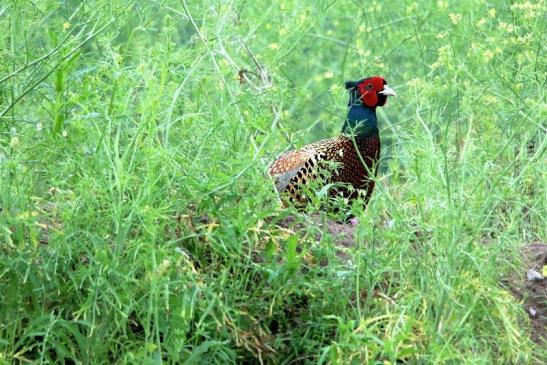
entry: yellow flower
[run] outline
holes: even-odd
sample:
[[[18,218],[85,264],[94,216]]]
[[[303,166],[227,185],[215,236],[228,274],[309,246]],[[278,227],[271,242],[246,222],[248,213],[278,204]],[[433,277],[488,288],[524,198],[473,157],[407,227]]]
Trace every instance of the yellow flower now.
[[[513,38],[515,38],[514,41],[515,43],[524,44],[528,43],[531,39],[531,34],[528,34],[528,35],[516,37]]]
[[[370,50],[365,50],[361,47],[358,47],[357,50],[358,55],[362,58],[366,58],[370,56],[371,52]]]
[[[460,21],[462,17],[462,15],[458,13],[450,13],[449,16],[451,20],[451,22],[455,25],[457,25]]]
[[[509,33],[511,33],[515,30],[515,26],[512,24],[507,23],[503,22],[500,21],[498,26],[500,30],[503,30]]]
[[[63,30],[65,30],[65,31],[70,28],[70,24],[69,22],[65,22],[63,25]]]
[[[334,77],[334,73],[332,71],[328,71],[326,72],[325,72],[323,76],[325,80],[326,79],[332,79]]]
[[[494,52],[493,52],[490,50],[485,50],[483,53],[483,57],[486,62],[487,62],[491,61],[494,56]]]
[[[439,47],[437,51],[439,55],[439,58],[446,58],[450,56],[451,54],[451,50],[450,45],[446,45]]]
[[[434,70],[440,67],[441,66],[440,62],[437,61],[433,63],[433,65],[432,63],[430,67]]]
[[[493,18],[495,18],[496,14],[496,10],[497,9],[493,8],[488,11],[489,15]]]
[[[492,95],[486,95],[484,98],[485,102],[488,104],[494,104],[498,101],[497,97],[496,97]]]
[[[511,10],[522,13],[523,18],[527,19],[536,17],[537,16],[541,16],[543,13],[542,4],[541,2],[533,3],[528,1],[521,3],[515,3],[510,6]]]
[[[268,48],[272,50],[276,50],[280,48],[279,47],[278,43],[274,43],[276,42],[270,44],[269,43]]]
[[[410,14],[415,13],[418,8],[418,4],[415,2],[411,2],[406,8],[406,13]]]
[[[376,66],[381,69],[385,71],[387,68],[387,66],[383,63],[379,61],[376,61],[375,63],[375,67]]]

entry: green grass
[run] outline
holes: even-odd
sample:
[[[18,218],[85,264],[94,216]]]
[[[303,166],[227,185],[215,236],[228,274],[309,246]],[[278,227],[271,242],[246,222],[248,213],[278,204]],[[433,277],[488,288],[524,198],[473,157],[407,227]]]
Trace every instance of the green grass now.
[[[509,290],[509,281],[523,276],[521,246],[546,238],[545,80],[545,2],[473,1],[256,1],[93,1],[11,0],[0,3],[0,302],[0,363],[183,363],[187,364],[274,363],[282,364],[443,363],[459,364],[540,363],[547,354],[530,340],[530,326],[525,311]],[[347,105],[343,81],[377,74],[384,76],[400,96],[378,112],[383,142],[381,172],[373,198],[365,211],[356,204],[351,209],[360,220],[355,247],[347,248],[348,261],[336,257],[336,239],[325,234],[319,243],[314,226],[300,231],[282,229],[274,223],[291,214],[306,226],[306,214],[281,209],[266,172],[268,163],[283,150],[339,133]],[[247,68],[250,81],[240,85],[237,73]]]

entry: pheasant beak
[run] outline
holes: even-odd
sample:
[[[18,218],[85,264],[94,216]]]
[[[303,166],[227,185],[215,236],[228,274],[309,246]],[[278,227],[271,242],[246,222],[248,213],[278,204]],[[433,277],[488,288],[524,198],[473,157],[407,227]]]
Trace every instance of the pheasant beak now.
[[[396,96],[396,92],[392,89],[386,85],[384,85],[384,89],[378,93],[380,94],[388,96]]]

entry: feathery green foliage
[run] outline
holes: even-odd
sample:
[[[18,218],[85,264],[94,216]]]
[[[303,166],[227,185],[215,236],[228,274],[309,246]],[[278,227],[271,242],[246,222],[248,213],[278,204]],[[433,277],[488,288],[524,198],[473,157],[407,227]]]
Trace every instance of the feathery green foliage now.
[[[218,364],[241,363],[315,364],[410,363],[535,363],[546,355],[531,342],[529,321],[519,302],[510,294],[509,281],[522,276],[520,247],[546,238],[545,101],[545,2],[463,1],[278,1],[95,1],[11,0],[0,3],[0,297],[0,361],[50,363]],[[353,247],[340,247],[336,237],[321,232],[305,214],[281,209],[266,172],[268,163],[283,150],[339,133],[347,105],[343,80],[382,75],[399,94],[378,112],[383,144],[381,172],[373,198],[364,212],[357,203],[350,209],[360,220]],[[292,214],[303,229],[283,228],[276,223]],[[333,219],[332,213],[319,213],[324,220]]]

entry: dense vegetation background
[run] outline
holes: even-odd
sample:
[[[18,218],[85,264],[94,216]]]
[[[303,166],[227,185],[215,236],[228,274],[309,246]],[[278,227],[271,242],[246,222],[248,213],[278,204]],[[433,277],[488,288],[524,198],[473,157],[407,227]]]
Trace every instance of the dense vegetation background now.
[[[521,248],[531,242],[545,241],[546,166],[545,151],[545,3],[541,1],[314,1],[106,1],[3,0],[0,7],[0,362],[157,364],[296,363],[537,363],[545,360],[545,350],[532,342],[528,315],[508,288],[524,276]],[[343,81],[373,75],[383,75],[398,93],[379,114],[384,144],[382,166],[375,194],[365,212],[357,203],[350,209],[360,220],[353,245],[341,248],[336,238],[310,222],[309,215],[281,209],[265,168],[281,151],[339,133],[345,114],[346,98]],[[298,225],[288,227],[278,224],[290,214]],[[324,220],[335,219],[330,212],[311,212]]]

